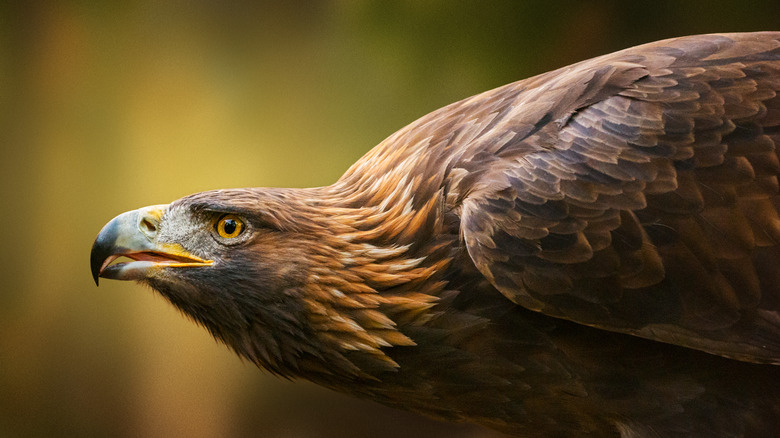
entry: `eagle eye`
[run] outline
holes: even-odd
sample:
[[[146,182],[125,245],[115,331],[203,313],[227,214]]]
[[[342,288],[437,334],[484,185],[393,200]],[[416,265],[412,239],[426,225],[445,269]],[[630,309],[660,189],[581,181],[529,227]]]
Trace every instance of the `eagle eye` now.
[[[221,217],[217,222],[215,226],[217,234],[221,237],[227,239],[237,238],[244,230],[245,226],[243,221],[235,215],[228,214]]]

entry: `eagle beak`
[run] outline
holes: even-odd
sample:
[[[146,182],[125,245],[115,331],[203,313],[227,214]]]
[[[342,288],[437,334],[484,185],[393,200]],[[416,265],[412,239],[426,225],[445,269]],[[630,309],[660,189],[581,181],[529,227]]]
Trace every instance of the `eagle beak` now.
[[[106,224],[97,236],[92,248],[90,262],[93,277],[97,285],[99,277],[122,280],[140,280],[149,276],[153,271],[167,267],[194,267],[212,265],[213,261],[200,258],[190,253],[178,244],[160,243],[156,239],[162,217],[167,209],[168,205],[155,205],[127,212],[119,215]],[[133,260],[128,262],[111,264],[114,260],[123,256]]]

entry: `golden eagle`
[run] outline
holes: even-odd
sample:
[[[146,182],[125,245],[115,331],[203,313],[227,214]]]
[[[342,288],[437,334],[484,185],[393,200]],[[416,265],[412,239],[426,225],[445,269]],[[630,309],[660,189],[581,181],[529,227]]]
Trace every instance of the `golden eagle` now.
[[[276,375],[307,379],[329,388],[442,419],[477,423],[511,434],[526,436],[707,436],[774,436],[780,429],[780,202],[778,191],[780,123],[780,32],[686,36],[644,45],[595,58],[482,93],[432,112],[390,136],[356,163],[332,186],[303,189],[252,188],[209,191],[118,215],[101,230],[91,251],[93,277],[140,281],[154,289],[241,356]]]

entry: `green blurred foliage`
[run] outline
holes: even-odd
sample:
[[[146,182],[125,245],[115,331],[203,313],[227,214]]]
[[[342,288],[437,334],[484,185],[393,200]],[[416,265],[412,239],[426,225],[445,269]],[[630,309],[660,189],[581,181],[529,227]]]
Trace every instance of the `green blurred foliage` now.
[[[60,2],[4,2],[0,7],[0,190],[2,194],[0,321],[0,436],[245,436],[292,437],[495,436],[479,428],[447,425],[325,391],[304,382],[287,383],[268,376],[241,361],[155,295],[137,285],[108,281],[95,288],[86,263],[92,240],[104,223],[120,212],[212,188],[250,186],[312,186],[332,183],[351,163],[390,133],[429,111],[472,94],[589,57],[652,40],[695,33],[776,29],[780,3],[773,0],[751,2],[721,1],[375,1],[209,2],[201,1]]]

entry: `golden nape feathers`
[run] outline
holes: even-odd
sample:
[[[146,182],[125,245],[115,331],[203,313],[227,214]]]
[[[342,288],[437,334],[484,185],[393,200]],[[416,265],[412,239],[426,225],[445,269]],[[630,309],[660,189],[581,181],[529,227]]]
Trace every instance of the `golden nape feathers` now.
[[[94,277],[143,281],[245,358],[270,371],[442,419],[473,422],[519,436],[773,436],[780,425],[780,227],[778,190],[780,125],[780,32],[688,36],[657,42],[598,57],[464,99],[425,116],[389,137],[355,164],[332,186],[308,189],[236,189],[197,193],[169,204],[127,212],[108,223],[94,243],[91,261]],[[131,258],[129,263],[109,264],[117,255]]]

